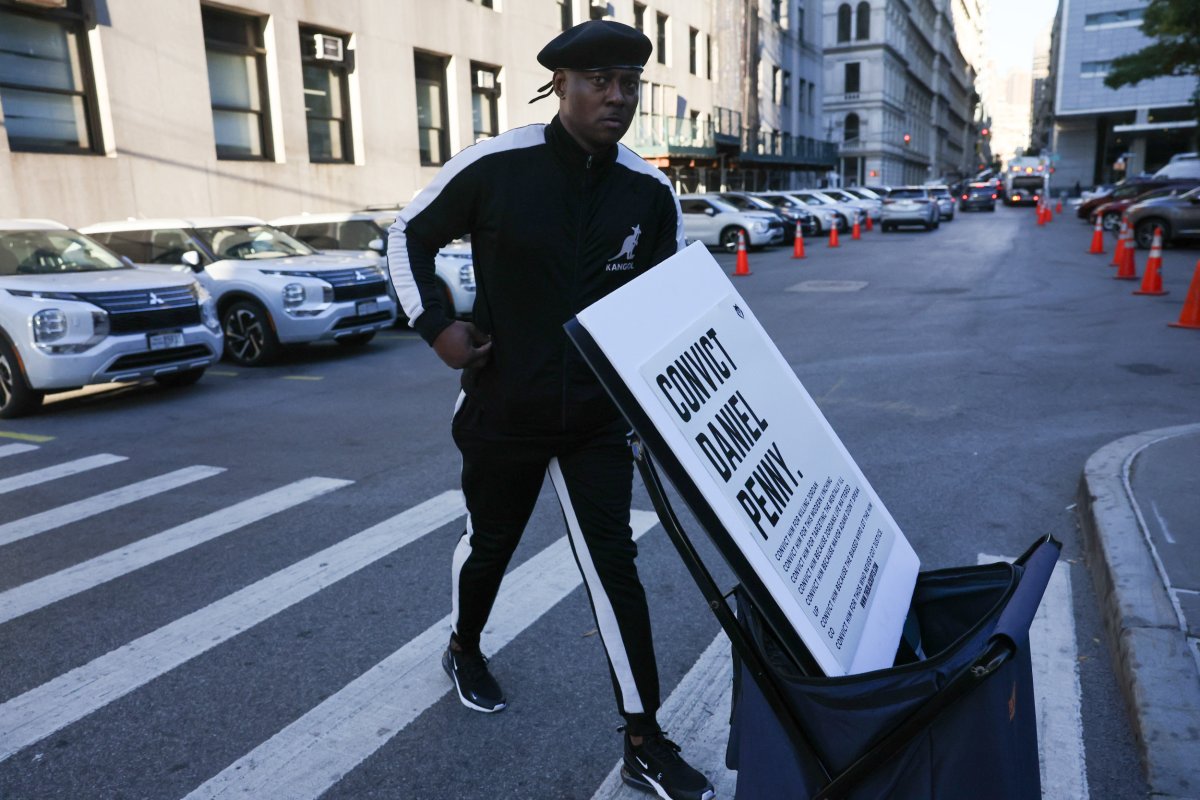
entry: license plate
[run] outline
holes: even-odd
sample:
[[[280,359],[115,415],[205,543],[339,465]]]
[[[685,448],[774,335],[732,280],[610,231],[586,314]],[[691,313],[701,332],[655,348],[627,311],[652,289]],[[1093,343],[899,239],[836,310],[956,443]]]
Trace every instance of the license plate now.
[[[154,333],[147,336],[149,350],[160,350],[172,348],[183,347],[185,343],[183,332],[172,332]]]
[[[374,300],[358,301],[356,309],[357,315],[361,316],[373,314],[378,311],[378,302]]]

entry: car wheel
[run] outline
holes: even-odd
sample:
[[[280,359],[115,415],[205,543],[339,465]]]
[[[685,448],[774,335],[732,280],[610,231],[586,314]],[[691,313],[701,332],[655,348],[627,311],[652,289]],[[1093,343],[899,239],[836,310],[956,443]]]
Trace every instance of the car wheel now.
[[[336,342],[340,345],[348,347],[359,347],[364,346],[372,340],[375,335],[374,331],[361,333],[338,338]]]
[[[174,388],[186,387],[195,384],[203,375],[206,368],[197,368],[167,374],[154,376],[154,380],[163,387]]]
[[[881,223],[881,233],[887,233],[891,232],[892,228],[891,224],[885,223]]]
[[[736,252],[738,247],[738,235],[740,231],[743,235],[743,238],[747,247],[750,245],[748,234],[741,227],[731,227],[722,231],[720,238],[721,246],[728,252]]]
[[[32,389],[25,379],[14,351],[6,342],[0,339],[0,418],[14,418],[30,413],[40,406],[45,393]]]
[[[1152,245],[1155,228],[1162,228],[1163,243],[1166,244],[1170,239],[1170,228],[1167,221],[1159,218],[1148,218],[1137,223],[1134,232],[1134,236],[1137,246],[1142,249],[1149,249]]]
[[[1104,231],[1114,232],[1119,229],[1121,216],[1120,212],[1106,212],[1101,219],[1101,224]]]
[[[225,353],[232,361],[243,366],[256,367],[268,364],[278,356],[281,348],[268,313],[260,304],[248,300],[240,300],[230,305],[222,315],[222,326],[225,338]]]

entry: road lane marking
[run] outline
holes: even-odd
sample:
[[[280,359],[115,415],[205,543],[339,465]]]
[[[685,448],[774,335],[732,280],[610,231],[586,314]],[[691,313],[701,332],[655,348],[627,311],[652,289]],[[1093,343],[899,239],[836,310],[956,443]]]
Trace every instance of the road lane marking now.
[[[458,490],[439,495],[344,540],[217,601],[1,704],[0,709],[0,761],[137,689],[161,675],[262,622],[400,548],[449,523],[466,513],[463,498]]]
[[[215,376],[230,377],[235,377],[239,375],[239,373],[235,371],[223,370],[213,370],[209,369],[207,373],[209,375]]]
[[[45,443],[56,439],[53,436],[49,436],[12,432],[0,431],[0,438],[6,438],[36,443]]]
[[[683,757],[706,775],[714,786],[716,798],[731,798],[735,795],[737,772],[725,767],[725,752],[728,740],[732,689],[732,667],[730,642],[722,631],[710,644],[662,705],[658,715],[661,726],[670,733],[671,738],[683,747]],[[644,800],[647,795],[624,784],[620,776],[621,759],[619,759],[591,800]]]
[[[185,523],[49,575],[0,593],[0,624],[122,576],[141,568],[352,483],[352,481],[314,477],[301,480]]]
[[[853,292],[860,291],[870,285],[865,281],[843,280],[806,280],[789,287],[784,291],[791,292]]]
[[[99,454],[32,471],[0,480],[0,494],[3,494],[98,468],[128,460],[127,457],[110,454]]]
[[[306,381],[320,381],[324,379],[323,376],[295,375],[281,377],[283,380]]]
[[[204,466],[193,466],[148,479],[27,517],[0,525],[0,546],[4,545],[60,527],[199,480],[224,472],[224,468]]]
[[[32,451],[39,449],[36,445],[26,444],[9,444],[0,446],[0,457],[10,456]]]
[[[1029,636],[1037,720],[1042,793],[1043,798],[1071,798],[1075,800],[1089,800],[1081,711],[1081,693],[1069,563],[1058,561],[1030,628]],[[979,554],[978,564],[1013,560],[998,556]]]
[[[315,800],[439,700],[451,692],[451,685],[439,663],[451,629],[449,614],[369,670],[186,796],[185,800],[240,797],[286,797],[290,800]],[[483,649],[495,654],[583,583],[566,537],[562,537],[506,575],[483,636]],[[653,513],[634,510],[630,516],[635,540],[659,522]]]

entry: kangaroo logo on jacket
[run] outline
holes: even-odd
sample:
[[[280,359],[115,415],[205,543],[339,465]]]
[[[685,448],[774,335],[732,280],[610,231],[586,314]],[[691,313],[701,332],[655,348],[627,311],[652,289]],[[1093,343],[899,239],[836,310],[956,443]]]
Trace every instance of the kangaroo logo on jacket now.
[[[630,235],[626,236],[618,253],[610,258],[606,267],[606,271],[624,271],[634,269],[634,252],[641,234],[640,224],[632,227]]]

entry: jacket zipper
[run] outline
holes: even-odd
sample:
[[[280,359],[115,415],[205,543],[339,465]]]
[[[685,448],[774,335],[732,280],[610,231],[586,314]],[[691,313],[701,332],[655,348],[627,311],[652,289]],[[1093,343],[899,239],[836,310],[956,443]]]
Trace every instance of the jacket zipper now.
[[[578,296],[579,290],[579,277],[582,269],[581,258],[581,246],[585,230],[586,207],[593,155],[588,153],[585,164],[585,171],[583,176],[576,245],[575,262],[573,266],[570,302],[573,307]],[[562,364],[562,409],[561,418],[563,430],[567,430],[567,417],[569,385],[568,380],[569,344],[563,349]]]

